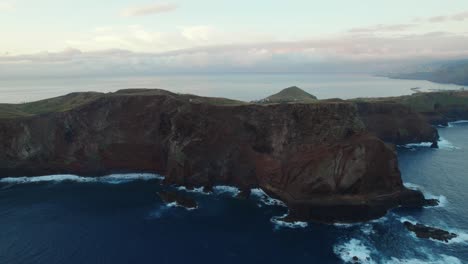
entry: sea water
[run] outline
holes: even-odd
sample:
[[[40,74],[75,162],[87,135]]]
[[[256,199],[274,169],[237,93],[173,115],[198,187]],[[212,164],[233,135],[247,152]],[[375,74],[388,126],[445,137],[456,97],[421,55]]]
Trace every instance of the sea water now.
[[[398,152],[403,178],[407,187],[421,189],[429,197],[435,197],[442,201],[441,206],[418,209],[395,209],[382,218],[364,223],[327,225],[314,223],[285,224],[278,219],[288,211],[282,203],[271,198],[256,188],[249,199],[236,199],[237,189],[227,186],[218,186],[210,193],[205,193],[201,190],[187,191],[182,188],[178,189],[198,201],[199,207],[195,210],[165,205],[156,193],[163,189],[176,190],[175,188],[160,186],[161,176],[150,174],[135,174],[115,175],[91,179],[70,175],[58,175],[34,178],[4,179],[0,180],[0,263],[248,263],[352,263],[354,255],[364,263],[468,263],[468,130],[468,123],[457,123],[448,128],[439,128],[440,135],[454,147],[435,149],[425,146],[399,147]],[[449,243],[420,239],[405,229],[402,221],[410,221],[445,229],[460,235]]]
[[[12,79],[4,78],[0,79],[0,103],[22,103],[59,96],[73,92],[93,91],[104,92],[112,92],[120,89],[135,88],[158,88],[180,93],[189,93],[203,96],[224,97],[246,101],[259,100],[290,86],[297,86],[321,99],[334,98],[338,97],[344,99],[360,97],[380,97],[405,95],[413,93],[412,88],[418,88],[422,91],[445,89],[460,89],[462,86],[446,84],[438,84],[426,81],[412,80],[400,80],[374,76],[367,74],[326,74],[296,73],[272,74],[238,73],[236,74],[172,74],[145,76],[81,77],[45,78],[34,78]]]

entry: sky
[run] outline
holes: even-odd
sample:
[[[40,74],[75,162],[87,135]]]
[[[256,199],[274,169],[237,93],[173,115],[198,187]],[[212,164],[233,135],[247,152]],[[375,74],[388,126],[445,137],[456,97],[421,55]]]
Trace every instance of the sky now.
[[[0,0],[0,76],[31,75],[58,75],[103,74],[111,72],[131,72],[140,73],[184,71],[307,71],[336,69],[346,71],[359,65],[366,70],[411,61],[416,62],[434,60],[464,58],[468,56],[468,0],[392,0],[329,0],[325,1],[301,0],[238,0],[234,1],[210,0],[172,0],[164,1],[142,0],[40,0]]]

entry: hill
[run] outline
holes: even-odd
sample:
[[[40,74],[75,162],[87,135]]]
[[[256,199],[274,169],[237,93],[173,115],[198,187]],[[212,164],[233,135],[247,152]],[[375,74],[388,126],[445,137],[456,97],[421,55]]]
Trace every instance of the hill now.
[[[272,95],[268,97],[258,101],[255,103],[297,103],[301,102],[303,103],[314,102],[318,100],[315,96],[310,94],[299,88],[295,86],[294,86],[284,89],[278,93]]]

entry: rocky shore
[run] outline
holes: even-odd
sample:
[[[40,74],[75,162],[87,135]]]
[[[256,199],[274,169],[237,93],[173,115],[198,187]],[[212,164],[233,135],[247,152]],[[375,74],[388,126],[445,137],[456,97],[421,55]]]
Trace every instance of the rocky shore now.
[[[22,106],[13,106],[18,116],[0,118],[0,177],[31,176],[65,173],[92,176],[121,172],[154,172],[165,176],[165,184],[210,189],[217,185],[235,186],[247,195],[252,188],[260,188],[268,194],[284,202],[289,208],[290,221],[309,220],[328,222],[340,221],[352,222],[381,217],[390,209],[399,206],[420,207],[432,202],[425,199],[421,192],[404,188],[401,178],[394,145],[426,141],[437,143],[437,131],[416,111],[405,105],[393,103],[341,101],[314,101],[310,103],[288,103],[268,104],[246,103],[220,98],[207,98],[188,95],[180,95],[161,90],[124,90],[114,93],[94,94],[83,103],[74,101],[76,94],[35,103],[43,109],[53,109],[35,114]],[[163,193],[162,199],[174,200],[172,196]],[[58,104],[61,110],[53,110]]]

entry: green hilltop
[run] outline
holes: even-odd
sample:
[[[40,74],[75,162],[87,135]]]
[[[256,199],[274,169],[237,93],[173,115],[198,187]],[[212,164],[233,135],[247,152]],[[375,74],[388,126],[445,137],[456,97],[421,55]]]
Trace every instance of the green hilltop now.
[[[284,89],[278,93],[272,95],[261,100],[256,102],[257,103],[304,103],[315,102],[319,99],[313,95],[308,93],[301,89],[296,86],[294,86]]]

